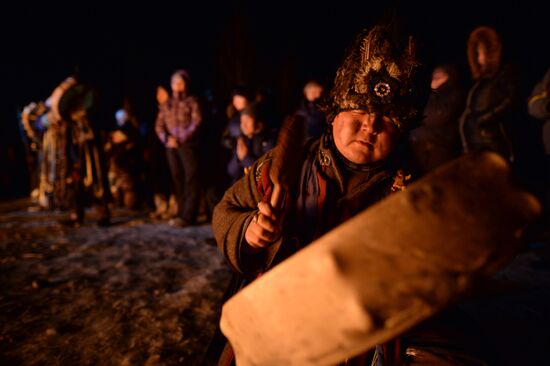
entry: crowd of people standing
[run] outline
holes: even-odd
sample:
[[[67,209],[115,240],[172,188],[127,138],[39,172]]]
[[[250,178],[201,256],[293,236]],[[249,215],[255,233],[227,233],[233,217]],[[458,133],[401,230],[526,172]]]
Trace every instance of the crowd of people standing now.
[[[211,221],[218,245],[233,269],[243,278],[242,286],[364,209],[405,187],[409,182],[464,154],[492,151],[501,155],[527,187],[541,200],[547,218],[550,205],[550,144],[548,136],[550,116],[550,70],[530,89],[530,95],[523,95],[520,70],[505,56],[505,47],[496,28],[481,26],[472,30],[467,41],[466,54],[470,75],[461,75],[456,62],[431,66],[431,85],[424,85],[418,78],[421,72],[411,39],[406,46],[379,43],[389,35],[377,28],[360,35],[361,44],[352,49],[338,70],[330,93],[325,93],[325,86],[317,80],[307,80],[303,85],[303,97],[291,111],[275,110],[264,94],[242,85],[234,86],[225,109],[209,94],[194,93],[192,75],[182,68],[172,72],[169,89],[159,85],[156,91],[157,113],[153,128],[145,136],[130,103],[121,103],[121,108],[113,112],[112,128],[100,132],[95,124],[98,90],[72,76],[63,80],[46,100],[30,103],[21,111],[21,123],[25,132],[34,208],[44,210],[59,209],[68,211],[68,222],[74,225],[84,225],[87,206],[96,205],[98,225],[108,225],[113,208],[148,209],[151,217],[181,228]],[[296,115],[304,121],[304,155],[300,165],[300,180],[286,199],[287,206],[275,207],[268,200],[273,184],[269,172],[282,119],[273,116]],[[405,357],[401,349],[390,350],[387,344],[357,362],[373,356],[387,360],[395,355]],[[232,358],[230,346],[224,345],[222,355]]]
[[[325,86],[317,80],[306,80],[303,84],[302,97],[290,111],[274,110],[272,101],[265,100],[265,95],[247,85],[235,85],[225,104],[214,99],[212,93],[195,93],[192,88],[192,78],[185,69],[173,71],[168,89],[159,81],[156,93],[157,116],[153,127],[143,135],[140,121],[128,100],[121,102],[118,110],[114,111],[110,130],[100,132],[94,123],[98,90],[71,77],[61,82],[46,100],[29,103],[21,112],[34,209],[68,209],[71,213],[71,220],[81,224],[84,219],[84,208],[93,202],[100,208],[100,221],[107,224],[110,209],[119,206],[134,209],[149,209],[153,219],[167,220],[173,225],[182,227],[211,220],[213,209],[227,188],[245,175],[249,166],[274,146],[282,119],[283,114],[295,113],[305,119],[306,139],[319,138],[328,126],[325,111],[320,109],[320,104],[326,97]],[[548,121],[546,107],[548,83],[547,74],[535,88],[528,102],[522,99],[520,74],[516,66],[506,58],[500,37],[495,28],[483,26],[473,29],[467,43],[466,57],[471,71],[471,77],[461,74],[458,62],[434,65],[431,90],[421,124],[409,134],[410,152],[415,161],[417,174],[422,175],[464,153],[487,149],[496,151],[517,166],[548,206],[548,174],[540,173],[548,170],[548,149],[542,150],[543,142],[542,123],[533,120]],[[544,145],[548,144],[547,123],[544,128]]]

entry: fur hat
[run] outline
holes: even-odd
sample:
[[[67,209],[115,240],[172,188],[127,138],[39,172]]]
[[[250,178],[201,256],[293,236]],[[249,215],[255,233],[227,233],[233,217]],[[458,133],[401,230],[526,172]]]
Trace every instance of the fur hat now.
[[[500,66],[502,50],[502,45],[498,34],[494,28],[487,26],[479,26],[471,32],[467,42],[467,50],[468,60],[472,76],[476,80],[482,77],[493,77],[497,72]],[[482,68],[477,59],[478,48],[479,44],[483,44],[486,48],[487,58],[486,60],[487,64],[485,68]]]
[[[388,116],[393,119],[400,130],[407,130],[413,127],[421,120],[423,111],[429,91],[429,76],[424,66],[417,57],[416,43],[411,36],[401,45],[389,27],[376,26],[371,29],[366,29],[360,32],[341,65],[338,69],[326,108],[330,122],[341,111],[356,109],[363,109]]]

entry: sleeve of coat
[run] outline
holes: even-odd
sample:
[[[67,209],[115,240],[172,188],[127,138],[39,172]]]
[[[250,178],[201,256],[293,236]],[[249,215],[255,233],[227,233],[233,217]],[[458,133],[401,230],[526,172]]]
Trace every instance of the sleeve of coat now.
[[[512,65],[507,65],[503,67],[502,73],[498,77],[499,79],[497,84],[501,98],[498,104],[488,111],[478,116],[477,121],[480,126],[487,126],[499,122],[509,113],[511,109],[515,107],[519,101],[519,82],[517,70]]]
[[[264,271],[268,268],[280,246],[280,240],[256,255],[246,251],[247,244],[244,238],[246,230],[254,216],[258,211],[257,205],[264,198],[258,190],[258,174],[262,174],[264,164],[270,160],[270,152],[262,157],[251,167],[250,172],[240,179],[226,191],[222,199],[216,206],[213,213],[212,226],[215,238],[220,249],[227,260],[234,270],[244,275],[255,275]]]
[[[190,116],[191,119],[189,125],[182,131],[182,135],[178,139],[180,143],[184,143],[193,138],[193,136],[197,133],[198,129],[201,124],[203,119],[202,115],[202,111],[200,105],[198,101],[195,97],[189,97],[189,104],[191,109]]]
[[[166,107],[164,106],[159,106],[159,108],[155,122],[155,131],[158,137],[163,144],[166,144],[168,135],[167,134],[166,130],[165,121]]]

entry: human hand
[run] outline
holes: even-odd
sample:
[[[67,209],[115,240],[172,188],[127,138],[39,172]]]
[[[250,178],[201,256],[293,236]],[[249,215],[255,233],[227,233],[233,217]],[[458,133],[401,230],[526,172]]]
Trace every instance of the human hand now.
[[[122,131],[116,130],[117,131],[113,131],[112,136],[111,135],[113,143],[118,144],[126,141],[127,140],[127,136]]]
[[[260,202],[258,205],[258,211],[247,228],[245,234],[245,240],[251,248],[258,250],[267,247],[275,242],[281,237],[282,227],[282,215],[278,212],[268,203]]]
[[[167,149],[168,148],[177,148],[178,146],[178,142],[176,138],[172,136],[168,136],[166,144]]]
[[[243,137],[239,137],[237,140],[236,150],[237,158],[241,161],[248,155],[249,151],[248,147],[245,142]]]

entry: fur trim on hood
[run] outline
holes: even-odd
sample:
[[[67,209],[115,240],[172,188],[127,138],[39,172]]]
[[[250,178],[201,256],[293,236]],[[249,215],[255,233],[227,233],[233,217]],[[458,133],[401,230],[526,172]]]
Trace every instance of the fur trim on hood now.
[[[486,26],[479,26],[471,32],[467,44],[467,50],[468,60],[473,79],[486,78],[492,77],[497,73],[500,66],[501,60],[502,45],[499,36],[494,28]],[[477,49],[479,44],[485,45],[487,49],[487,65],[485,69],[482,68],[477,59]]]

